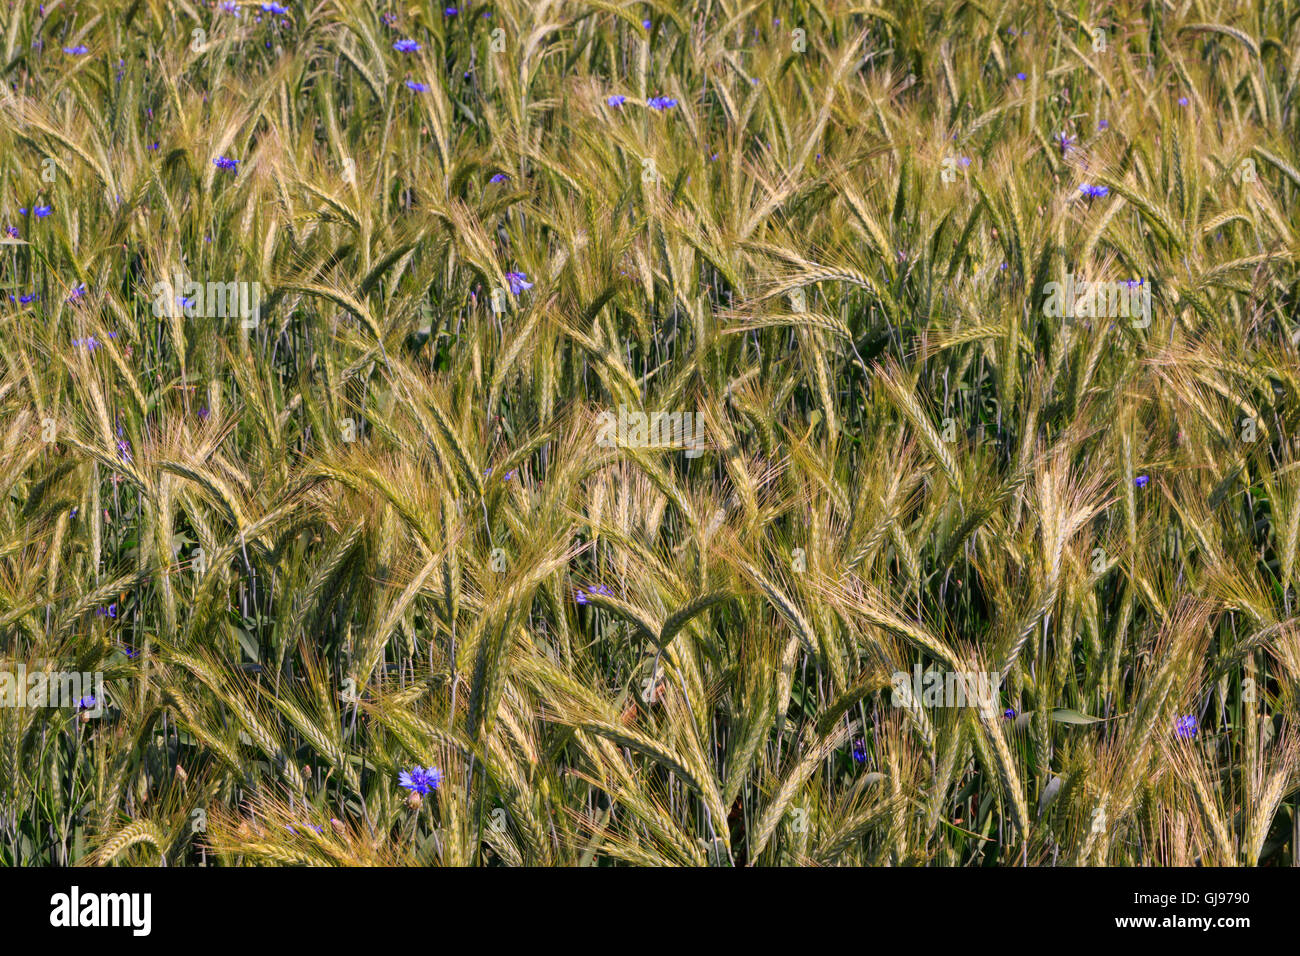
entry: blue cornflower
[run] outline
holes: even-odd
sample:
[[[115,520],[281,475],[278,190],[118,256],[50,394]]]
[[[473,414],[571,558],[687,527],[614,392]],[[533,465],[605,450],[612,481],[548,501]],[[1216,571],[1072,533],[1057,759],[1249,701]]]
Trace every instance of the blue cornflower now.
[[[533,287],[533,283],[527,281],[527,274],[520,272],[508,272],[504,275],[509,284],[511,293],[517,296],[523,291],[529,290]]]
[[[965,168],[969,167],[971,163],[971,158],[964,156],[959,157],[957,161],[959,165]]]
[[[854,741],[852,752],[852,756],[855,761],[859,763],[865,762],[867,758],[867,752],[865,747],[865,743],[861,738]]]
[[[1189,102],[1188,98],[1184,96],[1185,97],[1180,97],[1178,101],[1177,101],[1179,106],[1188,106]]]
[[[675,107],[678,101],[672,98],[660,96],[650,98],[648,102],[649,106],[657,111],[661,111]]]
[[[1090,184],[1085,184],[1080,186],[1080,192],[1089,198],[1100,198],[1108,195],[1109,190],[1107,186]]]
[[[220,9],[224,11],[232,14],[237,18],[241,16],[238,5],[232,0],[225,0],[220,5]]]
[[[416,92],[425,92],[429,89],[428,85],[417,81],[408,80],[404,83],[408,88]]]
[[[501,183],[509,180],[511,178],[506,174],[502,173],[498,173],[489,178],[489,183]]]
[[[446,7],[444,10],[444,15],[448,17],[452,17],[458,15],[458,9],[455,7]]]
[[[1009,720],[1014,719],[1017,715],[1017,711],[1013,708],[1007,708],[1003,713],[1003,718]]]
[[[423,796],[434,790],[438,789],[442,781],[442,773],[436,768],[423,768],[417,765],[406,771],[400,771],[398,781],[400,786]]]
[[[1109,128],[1109,124],[1107,120],[1101,119],[1098,123],[1097,127],[1099,131],[1105,130]]]
[[[626,96],[620,94],[616,94],[608,97],[606,101],[607,105],[614,107],[621,107],[626,100]]]
[[[97,702],[94,695],[87,695],[77,701],[77,710],[90,710],[95,708]]]
[[[517,470],[513,469],[508,472],[504,475],[504,480],[508,481],[512,480],[517,473]]]
[[[1023,81],[1027,79],[1027,75],[1023,72],[1019,72],[1015,74],[1015,79],[1019,81]]]
[[[213,164],[219,168],[224,170],[237,171],[237,165],[239,160],[222,156],[213,159]]]
[[[73,289],[71,294],[66,301],[70,303],[76,302],[86,294],[86,289],[83,282]]]
[[[1134,478],[1134,483],[1136,487],[1141,488],[1146,486],[1150,480],[1148,475],[1140,475]]]
[[[1193,714],[1188,714],[1180,717],[1175,721],[1175,732],[1178,737],[1182,739],[1189,739],[1197,734],[1199,730],[1199,725],[1197,717]]]
[[[155,142],[147,146],[147,150],[155,151],[159,149],[159,142]]]
[[[589,603],[588,597],[585,592],[579,589],[575,591],[575,602],[580,605],[585,605]]]
[[[37,298],[37,294],[31,293],[33,294],[20,295],[17,299],[18,303],[24,305],[29,304]]]
[[[72,47],[64,47],[63,50],[66,54],[77,56],[83,55],[89,52],[88,47],[83,44],[79,44]]]
[[[48,205],[34,207],[32,211],[36,218],[44,218],[50,215],[52,211],[52,206]]]
[[[264,3],[259,6],[262,11],[278,15],[290,13],[287,7],[277,3]]]
[[[647,30],[651,29],[652,23],[651,19],[643,19],[642,24],[643,28]]]
[[[421,46],[418,42],[412,39],[400,39],[393,43],[393,49],[402,52],[415,52],[419,50]]]
[[[16,226],[10,225],[5,228],[5,233],[9,236],[13,238],[19,238],[19,232]]]
[[[1076,138],[1067,134],[1064,130],[1056,135],[1056,141],[1061,150],[1063,156],[1067,153],[1069,148],[1074,144]]]

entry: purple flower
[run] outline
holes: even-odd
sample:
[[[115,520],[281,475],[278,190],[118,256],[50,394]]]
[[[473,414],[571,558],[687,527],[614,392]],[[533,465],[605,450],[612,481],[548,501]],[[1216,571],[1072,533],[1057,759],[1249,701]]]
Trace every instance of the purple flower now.
[[[428,85],[417,81],[407,80],[404,85],[415,92],[424,92],[428,91],[429,87]]]
[[[29,304],[37,298],[36,294],[32,294],[20,295],[17,299],[17,303],[24,305]],[[13,298],[11,295],[11,301]]]
[[[130,453],[130,445],[128,441],[124,440],[119,440],[117,443],[117,447],[119,455],[124,462],[130,463],[132,460]]]
[[[419,50],[421,46],[418,42],[412,39],[400,39],[393,43],[393,49],[402,52],[415,52]]]
[[[1179,717],[1175,722],[1175,735],[1181,739],[1189,739],[1196,736],[1199,730],[1199,725],[1197,717],[1193,714],[1189,714]]]
[[[1062,131],[1056,135],[1056,141],[1061,150],[1063,157],[1067,153],[1069,148],[1074,144],[1076,138],[1069,135],[1064,131]]]
[[[1189,102],[1188,98],[1184,96],[1185,97],[1180,97],[1178,101],[1177,101],[1179,106],[1187,106]]]
[[[87,695],[78,700],[77,705],[77,710],[91,710],[95,708],[97,702],[94,695]]]
[[[502,173],[498,173],[489,178],[489,183],[501,183],[509,180],[511,178],[506,174]]]
[[[155,142],[147,146],[147,150],[155,151],[159,149],[159,142]]]
[[[9,236],[13,238],[19,238],[19,232],[16,226],[10,225],[5,228],[5,233]]]
[[[224,157],[213,158],[213,164],[219,168],[224,170],[237,171],[238,160],[222,156]]]
[[[423,796],[434,790],[438,789],[442,781],[442,773],[436,768],[423,768],[417,765],[406,771],[400,771],[398,781],[400,786]]]
[[[444,9],[444,15],[448,17],[455,17],[458,13],[458,9],[455,7],[448,7]]]
[[[860,738],[854,741],[852,752],[852,756],[855,762],[862,763],[866,761],[867,757],[867,752],[865,746],[865,742]]]
[[[83,44],[79,44],[72,47],[64,47],[63,50],[66,54],[77,56],[83,55],[89,52],[89,49]]]
[[[1080,186],[1080,192],[1089,198],[1099,198],[1107,196],[1109,191],[1107,186],[1101,185],[1085,184]]]
[[[587,605],[589,601],[586,594],[581,590],[575,590],[575,602],[580,605]]]
[[[958,164],[964,168],[970,167],[971,162],[971,158],[964,156],[958,158]]]
[[[52,211],[52,206],[48,205],[34,207],[32,211],[36,218],[40,219],[49,216]]]
[[[1109,124],[1107,120],[1103,119],[1099,120],[1097,128],[1100,131],[1105,130],[1109,128]]]
[[[1019,81],[1023,81],[1027,79],[1027,75],[1023,72],[1019,72],[1015,74],[1015,79]]]
[[[77,301],[86,295],[86,289],[84,283],[81,283],[74,289],[69,297],[68,296],[67,302],[72,303]]]
[[[523,291],[529,290],[533,287],[533,283],[527,281],[527,274],[520,272],[508,272],[504,275],[509,284],[511,293],[517,296]]]
[[[657,111],[663,111],[677,106],[678,101],[672,98],[660,96],[654,96],[648,102],[649,106]]]
[[[197,414],[200,419],[206,421],[210,414],[209,410],[206,406],[202,406],[199,410]]]
[[[1150,480],[1148,475],[1140,475],[1134,478],[1134,483],[1136,487],[1141,488],[1146,486]]]
[[[238,5],[232,0],[225,0],[220,5],[220,9],[224,11],[232,14],[237,18],[241,16]]]
[[[608,96],[606,103],[611,107],[621,107],[626,100],[626,96],[619,94]]]
[[[278,15],[286,14],[290,12],[287,7],[277,3],[264,3],[259,6],[262,11]]]
[[[1003,718],[1009,720],[1013,719],[1018,715],[1014,708],[1007,708],[1003,713]]]
[[[651,29],[652,23],[651,19],[643,19],[642,24],[643,28],[647,30]]]

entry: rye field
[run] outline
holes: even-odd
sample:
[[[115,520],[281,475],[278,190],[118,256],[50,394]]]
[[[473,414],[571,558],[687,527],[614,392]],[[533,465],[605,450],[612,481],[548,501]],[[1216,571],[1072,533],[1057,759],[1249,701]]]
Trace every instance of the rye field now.
[[[0,857],[5,866],[1288,866],[1300,864],[1300,275],[1300,6],[1294,0],[1010,3],[991,0],[245,2],[16,0],[0,7]]]

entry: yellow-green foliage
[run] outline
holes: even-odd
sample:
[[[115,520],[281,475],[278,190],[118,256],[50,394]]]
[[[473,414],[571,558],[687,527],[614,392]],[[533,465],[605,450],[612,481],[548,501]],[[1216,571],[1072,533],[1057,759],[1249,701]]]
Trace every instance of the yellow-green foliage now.
[[[718,2],[482,2],[302,4],[86,1],[0,7],[0,283],[0,644],[4,665],[104,674],[100,716],[63,708],[0,707],[0,862],[12,864],[816,865],[1290,864],[1296,862],[1300,376],[1296,348],[1300,22],[1286,3]],[[1064,314],[1049,302],[1068,278],[1149,293],[1150,315]],[[922,672],[993,675],[996,699],[916,697],[911,681]],[[257,313],[213,315],[212,283],[256,283]],[[440,788],[410,799],[399,773],[437,767]]]

